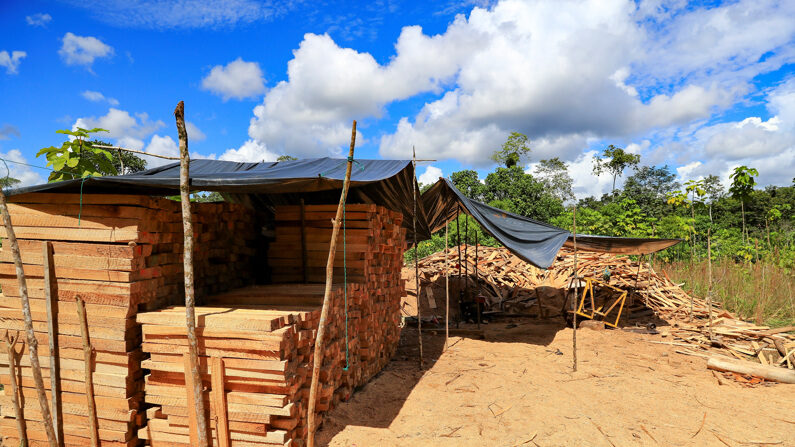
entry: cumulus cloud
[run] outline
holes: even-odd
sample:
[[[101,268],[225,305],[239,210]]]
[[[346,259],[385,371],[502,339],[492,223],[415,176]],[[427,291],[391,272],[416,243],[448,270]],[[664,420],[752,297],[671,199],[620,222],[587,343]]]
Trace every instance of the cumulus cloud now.
[[[16,126],[6,123],[0,126],[0,140],[7,140],[14,136],[19,137],[20,135],[19,129]]]
[[[420,184],[429,185],[436,183],[440,177],[443,177],[443,173],[441,169],[435,166],[429,165],[422,174],[418,177],[418,181]]]
[[[18,68],[21,62],[21,60],[27,56],[27,53],[24,51],[13,51],[10,53],[6,50],[0,51],[0,66],[5,67],[7,74],[18,74]]]
[[[119,105],[119,101],[117,99],[109,97],[105,97],[101,92],[86,90],[80,94],[86,99],[93,102],[106,102],[111,105],[115,106]]]
[[[9,171],[6,171],[5,166],[0,167],[0,177],[4,177],[8,175],[13,178],[20,180],[20,184],[14,185],[17,187],[30,186],[47,182],[39,173],[33,170],[30,166],[25,165],[30,163],[22,154],[20,150],[16,149],[12,149],[4,153],[0,150],[0,157],[11,162],[7,164]]]
[[[229,149],[222,154],[219,158],[221,160],[243,162],[267,162],[276,161],[279,155],[269,150],[266,145],[250,138],[239,149]]]
[[[202,0],[181,0],[177,2],[166,0],[65,0],[73,5],[87,10],[98,19],[111,25],[129,28],[160,29],[218,28],[267,20],[285,13],[291,8],[292,2],[272,2],[253,0],[227,0],[214,2]]]
[[[186,130],[189,138],[189,142],[194,141],[194,142],[206,140],[206,135],[193,123],[187,120],[186,125]]]
[[[80,65],[85,66],[90,72],[93,62],[98,58],[103,58],[112,56],[114,51],[112,47],[104,43],[95,37],[87,36],[78,36],[68,31],[62,39],[62,45],[59,51],[59,55],[67,65]]]
[[[98,117],[86,117],[78,118],[73,125],[73,129],[80,127],[89,129],[97,127],[108,130],[109,132],[100,132],[96,134],[97,138],[114,140],[117,145],[136,150],[141,150],[144,146],[144,139],[166,125],[161,120],[151,121],[146,113],[139,113],[132,115],[126,111],[114,108],[110,108],[106,115]]]
[[[224,66],[218,65],[212,68],[210,72],[202,81],[202,88],[222,97],[226,101],[232,98],[237,99],[243,99],[259,95],[265,92],[265,80],[261,69],[258,63],[242,61],[241,57]]]
[[[26,21],[28,25],[42,27],[46,27],[48,23],[53,19],[49,14],[45,13],[37,13],[26,17]]]

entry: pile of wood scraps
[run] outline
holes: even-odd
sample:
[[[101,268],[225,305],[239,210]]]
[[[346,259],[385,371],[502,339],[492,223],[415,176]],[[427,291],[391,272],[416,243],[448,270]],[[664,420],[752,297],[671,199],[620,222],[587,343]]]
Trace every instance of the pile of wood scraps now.
[[[640,262],[627,256],[578,251],[577,275],[582,278],[595,278],[617,288],[629,291],[629,300],[641,303],[659,317],[669,322],[671,326],[660,331],[673,339],[669,342],[684,352],[707,356],[711,353],[724,353],[740,359],[791,368],[795,362],[795,327],[774,329],[745,322],[721,308],[720,303],[713,303],[711,319],[708,302],[702,298],[691,296],[664,274],[659,275],[645,262]],[[546,270],[539,269],[523,261],[504,248],[477,246],[477,264],[474,246],[461,246],[462,260],[460,264],[458,246],[447,251],[450,280],[451,314],[454,313],[459,294],[468,285],[471,295],[484,297],[486,310],[552,316],[559,315],[574,273],[574,250],[562,248],[555,262]],[[423,314],[444,317],[445,277],[445,252],[437,252],[419,261]],[[407,281],[407,294],[409,298],[415,297],[413,274],[414,268],[404,268],[403,276]],[[469,272],[459,280],[459,267],[461,272]]]

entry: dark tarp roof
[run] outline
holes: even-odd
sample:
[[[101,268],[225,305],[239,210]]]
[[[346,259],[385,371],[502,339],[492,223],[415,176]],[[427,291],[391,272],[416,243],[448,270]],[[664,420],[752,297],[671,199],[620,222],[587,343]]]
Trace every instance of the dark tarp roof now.
[[[337,203],[346,171],[346,159],[322,158],[277,162],[248,163],[202,159],[190,160],[190,190],[195,191],[217,191],[236,201],[268,206],[297,203],[303,197],[307,204],[320,203]],[[404,215],[403,226],[408,229],[408,240],[412,240],[413,192],[415,177],[411,160],[380,160],[356,159],[352,170],[348,203],[373,203],[400,212]],[[173,195],[179,192],[179,161],[133,174],[63,181],[9,190],[8,195],[41,192],[84,193],[165,195]],[[417,236],[421,241],[431,237],[423,207],[418,205]]]
[[[495,238],[518,257],[540,268],[546,269],[553,263],[557,254],[561,247],[572,243],[572,235],[569,231],[538,221],[502,210],[468,198],[455,188],[448,179],[441,179],[421,196],[431,232],[435,232],[442,228],[458,214],[459,206],[477,221]],[[655,252],[677,244],[681,240],[675,239],[622,238],[602,236],[583,235],[577,234],[577,249],[624,254],[643,254]]]

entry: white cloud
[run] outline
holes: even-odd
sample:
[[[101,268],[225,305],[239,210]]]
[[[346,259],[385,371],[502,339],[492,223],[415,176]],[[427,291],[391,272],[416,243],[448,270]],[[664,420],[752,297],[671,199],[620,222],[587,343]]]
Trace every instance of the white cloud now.
[[[171,157],[180,157],[178,143],[169,136],[165,136],[153,135],[149,143],[144,151],[148,153]],[[174,161],[155,157],[142,156],[147,162],[147,167],[152,168],[173,162]]]
[[[202,141],[206,139],[206,135],[193,123],[189,121],[185,122],[186,130],[188,135],[189,143],[192,141],[196,142],[198,141]]]
[[[21,62],[21,59],[25,58],[28,54],[24,51],[13,51],[10,53],[6,50],[0,51],[0,66],[5,67],[7,74],[18,74],[18,68]]]
[[[37,13],[29,16],[26,16],[26,20],[27,24],[33,26],[46,27],[48,23],[53,19],[49,14],[45,13]]]
[[[8,172],[5,165],[0,165],[0,177],[4,177],[8,175],[13,178],[20,180],[20,184],[14,186],[17,187],[30,186],[47,182],[41,175],[30,167],[19,163],[29,164],[19,149],[12,149],[5,153],[0,152],[0,157],[9,161],[7,164]]]
[[[222,154],[219,158],[220,160],[244,162],[259,162],[276,161],[279,155],[269,150],[266,145],[254,140],[248,139],[239,149],[229,149]]]
[[[94,37],[88,36],[78,36],[68,31],[62,39],[62,45],[59,51],[59,54],[64,62],[68,65],[80,65],[84,66],[90,71],[94,61],[98,58],[110,57],[114,52],[113,48]]]
[[[86,99],[93,102],[101,102],[105,101],[109,104],[113,106],[119,105],[119,101],[117,99],[109,97],[105,97],[101,92],[86,90],[80,94]]]
[[[65,0],[76,6],[89,10],[99,20],[117,26],[128,28],[163,29],[178,28],[218,28],[267,20],[283,14],[291,8],[292,2],[272,2],[253,0],[226,0],[222,1],[184,0],[177,2],[166,0]]]
[[[265,80],[261,69],[258,63],[254,62],[246,62],[239,58],[224,66],[218,65],[212,68],[210,72],[202,81],[202,88],[220,96],[226,101],[231,98],[238,99],[243,99],[259,95],[265,92]]]
[[[94,135],[99,139],[110,139],[115,140],[115,144],[124,147],[136,150],[141,150],[144,146],[144,139],[166,125],[161,120],[151,121],[146,113],[138,113],[133,116],[129,112],[111,107],[106,115],[98,117],[86,117],[78,118],[74,123],[73,128],[80,127],[88,129],[97,127],[108,130],[109,132],[100,132]]]
[[[438,181],[440,177],[443,177],[443,173],[441,169],[435,166],[429,165],[425,170],[418,178],[418,183],[427,185],[434,184]]]

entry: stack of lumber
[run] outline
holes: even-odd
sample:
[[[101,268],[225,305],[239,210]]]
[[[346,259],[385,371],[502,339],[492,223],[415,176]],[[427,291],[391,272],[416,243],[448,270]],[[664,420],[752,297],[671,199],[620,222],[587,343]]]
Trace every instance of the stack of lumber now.
[[[634,292],[631,297],[638,299],[660,317],[672,323],[669,333],[676,339],[673,344],[690,348],[686,353],[708,355],[710,351],[728,353],[736,358],[789,367],[795,362],[795,336],[793,327],[775,329],[745,322],[720,307],[720,303],[713,303],[711,324],[713,337],[709,336],[710,317],[707,299],[692,296],[670,280],[664,272],[661,277],[649,265],[626,256],[578,251],[578,276],[603,280],[609,271],[609,285]],[[546,270],[539,269],[523,261],[504,248],[478,246],[478,261],[476,266],[473,247],[469,246],[461,264],[462,272],[467,268],[470,291],[485,296],[487,309],[497,311],[534,310],[547,289],[559,290],[558,296],[562,299],[574,273],[574,258],[572,249],[562,248],[555,262]],[[425,306],[428,288],[434,295],[444,297],[445,252],[438,252],[420,260],[419,265],[422,294],[424,299],[419,301]],[[458,247],[453,247],[448,252],[452,301],[457,295],[452,293],[453,287],[460,287],[456,280],[459,270]],[[409,295],[414,283],[413,265],[403,270]],[[442,316],[443,302],[435,314]],[[562,308],[562,302],[554,305],[558,310]],[[475,268],[480,281],[476,281]]]
[[[96,352],[92,370],[100,437],[103,446],[131,446],[137,444],[137,429],[143,421],[143,376],[140,326],[134,320],[139,309],[152,308],[182,295],[182,228],[179,203],[160,198],[120,195],[35,193],[9,197],[9,211],[21,251],[45,384],[50,394],[50,358],[45,288],[52,286],[56,319],[58,371],[65,446],[88,445],[89,439],[83,346],[75,299],[79,296],[85,303],[91,345]],[[196,246],[200,261],[197,267],[207,277],[198,292],[239,286],[249,278],[243,275],[228,284],[222,282],[223,277],[248,262],[249,250],[244,246],[246,238],[255,233],[250,216],[241,208],[230,205],[217,206],[196,207],[196,228],[203,232],[220,215],[226,219],[214,225],[216,235],[198,237],[202,241],[235,231],[240,241],[210,239]],[[18,283],[9,246],[5,239],[0,255],[0,330],[20,331],[24,329]],[[21,393],[24,398],[23,410],[31,445],[47,444],[24,335],[17,346]],[[7,356],[4,351],[0,356],[0,382],[5,388],[0,399],[0,433],[8,445],[18,445],[19,435],[14,421]],[[43,246],[49,241],[52,246],[52,285],[45,282],[44,267],[47,258]],[[4,226],[0,236],[6,238]]]
[[[309,283],[251,286],[208,297],[206,305],[196,308],[202,379],[205,385],[212,436],[217,445],[218,435],[230,437],[233,445],[303,445],[307,432],[306,422],[314,345],[324,290],[325,270],[335,206],[305,206],[304,222],[307,236],[307,254]],[[353,236],[346,229],[347,281],[342,266],[342,231],[338,243],[338,282],[333,286],[317,408],[321,414],[349,398],[355,388],[362,385],[383,368],[396,350],[399,337],[399,304],[404,288],[400,276],[405,230],[400,227],[400,215],[371,205],[347,205],[347,228],[361,230]],[[137,315],[143,334],[143,351],[151,356],[142,365],[152,372],[146,377],[145,402],[153,406],[147,410],[148,423],[137,435],[153,446],[191,445],[190,414],[185,378],[185,354],[187,350],[184,309],[175,307]],[[270,245],[269,261],[274,281],[297,282],[303,278],[299,207],[285,206],[276,209],[276,241]],[[225,371],[218,373],[221,362]]]

